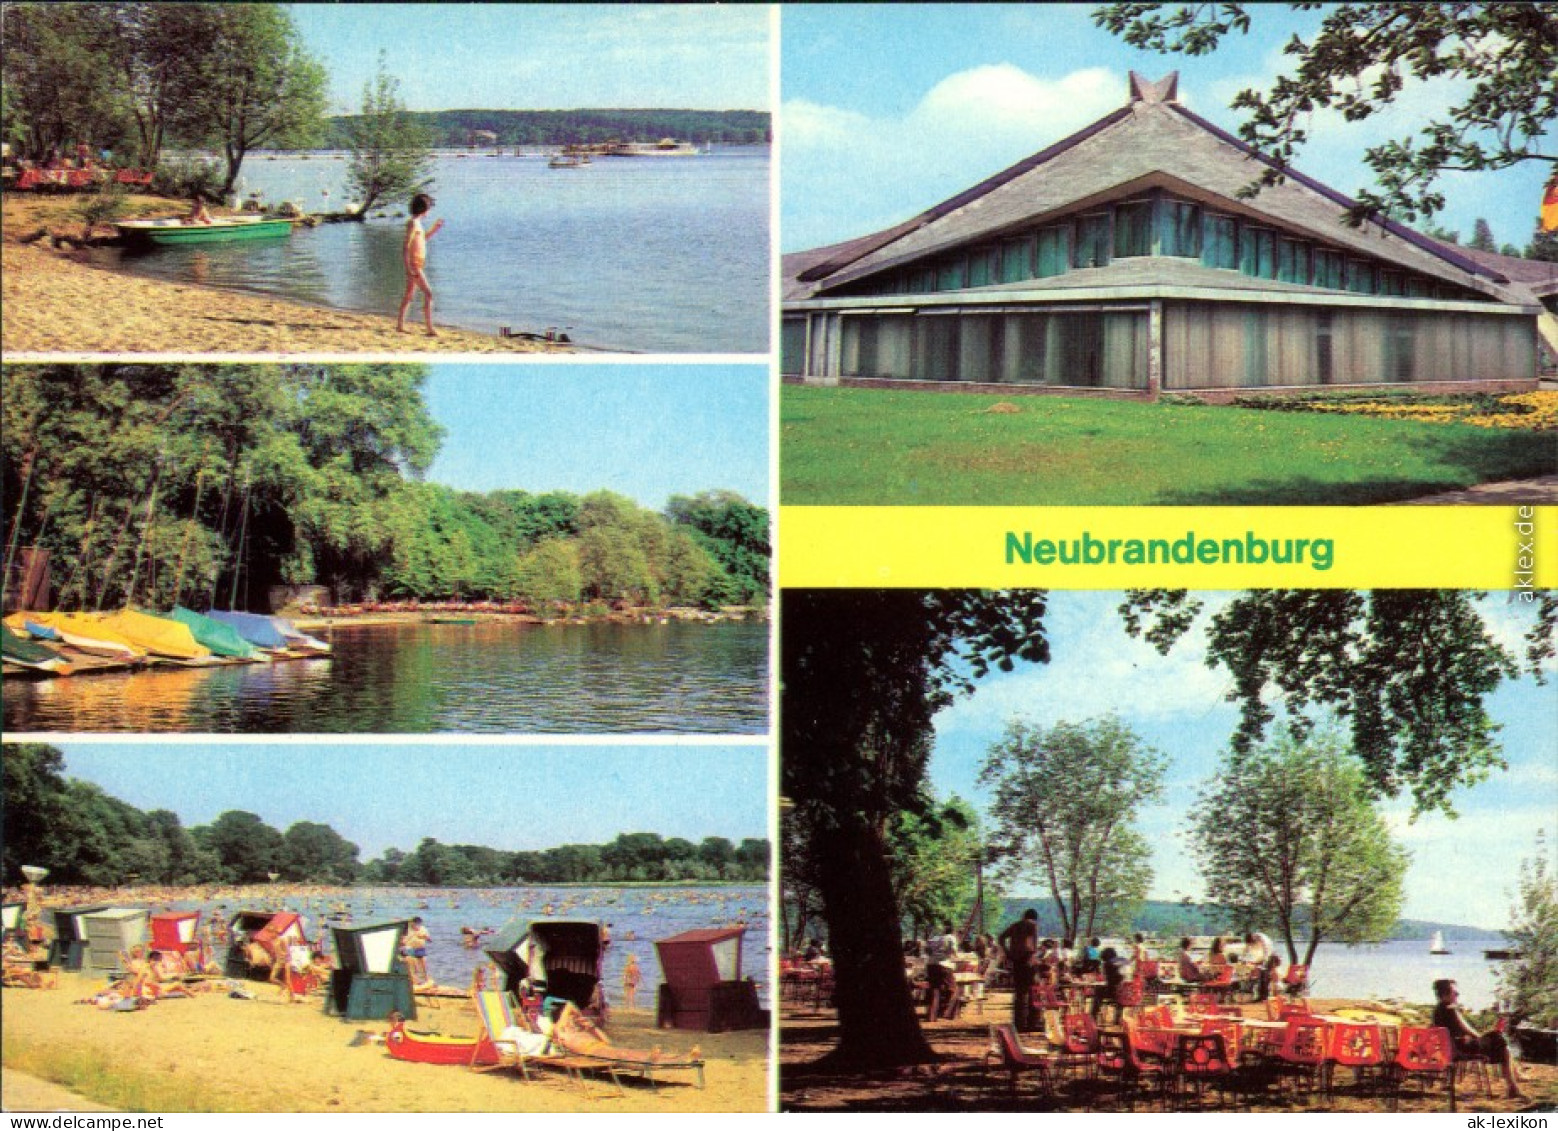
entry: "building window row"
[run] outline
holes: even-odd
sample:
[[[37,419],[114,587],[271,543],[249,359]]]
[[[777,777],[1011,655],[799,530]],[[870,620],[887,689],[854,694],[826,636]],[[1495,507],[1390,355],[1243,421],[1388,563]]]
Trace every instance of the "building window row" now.
[[[1239,272],[1250,277],[1361,294],[1419,298],[1484,298],[1480,294],[1309,241],[1290,237],[1274,228],[1211,211],[1196,203],[1158,194],[1122,202],[992,243],[950,253],[875,277],[849,290],[858,294],[913,294],[952,291],[1049,278],[1072,270],[1107,266],[1116,259],[1161,256],[1196,260],[1208,267]]]

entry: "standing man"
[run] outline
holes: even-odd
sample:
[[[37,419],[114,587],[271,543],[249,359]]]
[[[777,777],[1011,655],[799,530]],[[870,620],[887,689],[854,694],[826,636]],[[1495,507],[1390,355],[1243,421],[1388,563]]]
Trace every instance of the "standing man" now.
[[[1021,919],[1007,927],[1001,934],[998,940],[1005,950],[1012,979],[1014,997],[1013,1006],[1014,1027],[1020,1032],[1033,1029],[1031,1013],[1031,994],[1035,976],[1038,941],[1038,912],[1031,908],[1025,911]]]
[[[1274,952],[1274,945],[1270,937],[1262,932],[1255,931],[1246,934],[1244,949],[1240,957],[1241,962],[1255,967],[1259,980],[1257,1001],[1264,1001],[1268,999],[1270,992],[1271,972],[1269,962]]]

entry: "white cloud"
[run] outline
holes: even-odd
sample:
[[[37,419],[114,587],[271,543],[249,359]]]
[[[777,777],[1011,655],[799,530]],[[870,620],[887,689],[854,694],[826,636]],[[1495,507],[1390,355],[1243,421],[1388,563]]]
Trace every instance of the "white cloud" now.
[[[1101,67],[1079,69],[1054,80],[1039,78],[1010,63],[992,63],[957,72],[938,81],[906,114],[875,116],[801,99],[786,100],[781,118],[786,178],[808,187],[804,205],[788,197],[783,245],[791,251],[849,238],[901,221],[1070,134],[1120,106],[1125,77]],[[874,208],[861,223],[861,186],[868,186]]]

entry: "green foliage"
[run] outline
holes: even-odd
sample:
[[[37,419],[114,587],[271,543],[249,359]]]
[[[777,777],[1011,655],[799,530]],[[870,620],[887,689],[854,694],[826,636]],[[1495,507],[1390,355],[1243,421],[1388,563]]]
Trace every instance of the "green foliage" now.
[[[1138,810],[1161,796],[1166,760],[1114,717],[1077,724],[1062,721],[1047,729],[1018,720],[1009,721],[1003,738],[990,749],[981,771],[980,783],[994,788],[991,812],[995,827],[991,845],[1010,884],[1036,880],[1049,891],[1067,937],[1086,937],[1127,925],[1135,905],[1145,898],[1151,880],[1150,847],[1132,824]]]
[[[174,159],[164,160],[157,164],[151,189],[156,194],[191,200],[197,193],[204,198],[214,200],[220,197],[224,178],[223,168],[218,162],[191,156],[183,156]]]
[[[1312,735],[1306,742],[1285,731],[1265,745],[1234,752],[1219,774],[1206,784],[1192,813],[1191,854],[1196,858],[1212,900],[1241,914],[1247,922],[1279,931],[1291,962],[1310,963],[1321,940],[1353,944],[1384,939],[1400,913],[1408,854],[1394,843],[1383,817],[1374,810],[1364,771],[1331,734]]]
[[[1490,252],[1498,252],[1498,245],[1490,225],[1486,219],[1479,217],[1474,221],[1473,235],[1467,246],[1474,249]]]
[[[697,144],[763,144],[772,140],[770,115],[765,112],[740,110],[715,111],[680,109],[583,109],[575,110],[449,110],[408,113],[409,122],[426,132],[432,145],[449,148],[495,143],[475,136],[479,131],[496,135],[496,144],[504,146],[531,146],[598,143],[607,141],[654,142],[668,136]],[[347,148],[359,117],[345,116],[330,119],[323,144],[331,148]]]
[[[253,813],[237,810],[224,812],[210,825],[191,830],[196,841],[213,852],[227,875],[236,883],[258,883],[266,881],[269,873],[280,870],[285,846],[284,836]]]
[[[888,829],[900,813],[921,813],[928,799],[923,791],[935,713],[993,669],[1011,670],[1017,660],[1044,662],[1050,653],[1042,629],[1045,599],[1039,591],[787,590],[781,596],[785,643],[782,655],[781,793],[793,807],[786,831],[786,868],[799,848],[805,880],[820,898],[837,970],[840,1043],[835,1056],[840,1063],[883,1068],[921,1062],[932,1055],[921,1033],[900,967],[885,958],[901,953],[900,917],[889,858]]]
[[[1524,257],[1533,260],[1558,264],[1558,230],[1544,231],[1538,223],[1533,233],[1531,242],[1525,250]]]
[[[918,811],[897,813],[889,822],[887,840],[894,893],[901,919],[915,935],[922,937],[949,924],[959,930],[973,910],[976,897],[976,872],[985,848],[977,813],[969,803],[955,796],[942,805],[929,798]]]
[[[103,608],[139,600],[164,608],[174,603],[248,606],[284,574],[284,563],[311,563],[308,579],[349,586],[375,575],[382,561],[392,508],[408,474],[419,474],[431,461],[441,432],[422,401],[420,366],[196,366],[134,365],[8,367],[0,449],[6,496],[21,503],[6,519],[61,564],[55,583],[60,607]]]
[[[1346,121],[1363,120],[1402,102],[1421,105],[1436,88],[1446,95],[1444,112],[1428,119],[1416,134],[1370,148],[1364,157],[1377,178],[1377,189],[1360,190],[1352,222],[1381,212],[1409,220],[1441,210],[1445,199],[1433,186],[1445,171],[1503,169],[1528,160],[1553,162],[1551,124],[1558,115],[1558,7],[1550,3],[1344,3],[1327,7],[1319,28],[1307,41],[1295,35],[1283,50],[1293,59],[1289,73],[1278,76],[1268,93],[1246,88],[1233,99],[1232,108],[1250,112],[1239,130],[1244,140],[1277,162],[1249,190],[1281,182],[1288,164],[1307,141],[1313,110],[1333,109]],[[1135,48],[1200,55],[1213,51],[1230,31],[1247,33],[1260,6],[1237,3],[1178,5],[1155,3],[1109,3],[1095,10],[1094,20]],[[1295,2],[1295,10],[1316,6]]]
[[[1204,405],[1190,407],[1061,396],[1034,398],[1034,408],[1015,415],[984,412],[1003,395],[927,393],[884,389],[818,388],[788,385],[781,390],[781,495],[790,505],[1348,505],[1397,501],[1486,482],[1552,474],[1556,467],[1551,437],[1520,431],[1349,416],[1257,417],[1248,409]],[[1131,451],[1130,474],[1123,477],[1108,452]]]
[[[97,225],[111,222],[123,216],[127,205],[125,188],[109,182],[84,199],[77,210],[85,226],[85,238],[90,239]]]
[[[330,826],[302,820],[290,826],[283,835],[277,869],[287,881],[344,884],[351,883],[359,874],[358,847],[342,837]]]
[[[1240,704],[1241,718],[1231,744],[1238,755],[1254,749],[1276,717],[1274,692],[1279,692],[1297,739],[1305,739],[1315,726],[1314,712],[1333,712],[1350,721],[1352,744],[1372,792],[1383,797],[1410,791],[1417,813],[1439,809],[1452,814],[1453,790],[1482,781],[1495,768],[1505,768],[1485,700],[1502,681],[1518,674],[1517,662],[1490,634],[1474,603],[1478,594],[1452,590],[1263,590],[1243,593],[1213,617],[1207,632],[1207,664],[1226,669],[1234,681],[1227,700]],[[1193,623],[1201,603],[1180,593],[1135,590],[1126,601],[1127,629],[1166,653]],[[1169,610],[1170,620],[1158,620],[1158,609]]]
[[[347,182],[357,198],[356,214],[363,217],[380,199],[408,197],[431,186],[432,155],[427,130],[411,120],[399,96],[399,80],[387,73],[384,54],[381,50],[377,73],[364,85],[361,114],[347,122],[348,147],[351,154]]]
[[[769,843],[761,839],[746,839],[739,850],[723,837],[709,837],[696,847],[682,838],[663,838],[655,833],[623,833],[606,845],[564,845],[544,850],[511,852],[484,846],[443,844],[427,837],[409,854],[393,848],[365,866],[361,876],[369,882],[413,883],[440,886],[496,886],[520,884],[629,882],[766,882],[769,874]]]
[[[6,93],[6,134],[19,140],[21,155],[40,160],[51,152],[69,156],[78,141],[97,146],[114,146],[132,129],[132,117],[117,81],[115,5],[103,3],[62,4],[26,3],[6,5],[0,24],[0,42],[3,46],[3,86]]]
[[[673,496],[666,506],[666,515],[675,524],[689,528],[695,541],[707,551],[722,572],[710,576],[709,585],[720,586],[720,603],[766,604],[770,591],[771,540],[768,514],[765,509],[729,491],[711,491],[692,496]]]
[[[581,597],[582,585],[578,547],[573,543],[560,538],[552,538],[542,542],[520,558],[518,565],[517,587],[538,609],[575,606]]]
[[[307,54],[287,8],[276,4],[203,4],[192,6],[186,34],[193,49],[177,75],[175,127],[182,138],[219,148],[226,164],[221,196],[231,193],[247,152],[260,147],[295,147],[310,144],[322,134],[328,82],[324,67]]]
[[[1505,932],[1512,949],[1518,950],[1521,956],[1502,965],[1500,969],[1500,996],[1515,1025],[1528,1020],[1539,1027],[1558,1028],[1558,879],[1552,868],[1550,847],[1544,835],[1539,832],[1534,856],[1523,861],[1516,901],[1512,909],[1511,924]]]

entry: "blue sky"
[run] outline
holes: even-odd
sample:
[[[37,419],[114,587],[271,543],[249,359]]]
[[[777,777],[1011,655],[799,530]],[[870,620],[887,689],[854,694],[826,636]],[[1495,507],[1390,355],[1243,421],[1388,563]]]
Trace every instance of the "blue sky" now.
[[[529,491],[568,490],[579,494],[604,488],[627,496],[652,509],[661,510],[671,495],[728,488],[761,505],[769,505],[768,376],[765,366],[708,364],[644,365],[633,363],[431,366],[426,391],[430,411],[448,431],[428,479],[459,488],[480,491],[515,487]]]
[[[765,745],[573,744],[564,746],[397,742],[376,738],[365,744],[292,743],[270,744],[167,741],[131,744],[71,741],[58,744],[65,756],[65,776],[86,780],[139,809],[172,809],[186,827],[207,824],[227,810],[251,811],[282,832],[297,820],[327,824],[359,847],[364,862],[392,846],[410,851],[425,837],[510,850],[536,850],[571,843],[605,843],[621,832],[651,832],[698,841],[713,835],[739,840],[767,836],[768,755]]]
[[[1232,132],[1242,119],[1227,107],[1235,94],[1248,86],[1266,90],[1286,61],[1280,50],[1292,34],[1318,27],[1319,13],[1293,13],[1281,5],[1259,6],[1250,36],[1232,35],[1209,57],[1166,56],[1134,50],[1091,23],[1092,4],[1021,5],[794,5],[783,8],[781,85],[782,173],[781,248],[788,253],[862,235],[901,221],[1093,122],[1126,102],[1128,70],[1155,78],[1178,68],[1182,102]],[[1348,124],[1329,114],[1311,123],[1311,141],[1294,161],[1297,168],[1346,193],[1366,187],[1365,149],[1387,138],[1414,133],[1427,113],[1443,106],[1452,88],[1437,83],[1365,122]],[[1476,217],[1488,218],[1498,240],[1524,247],[1532,233],[1547,171],[1542,162],[1499,173],[1449,174],[1439,182],[1449,204],[1436,220],[1469,238]]]
[[[400,79],[403,102],[413,110],[460,109],[690,108],[767,110],[769,106],[769,13],[760,5],[526,5],[472,4],[297,4],[290,7],[308,50],[329,69],[332,113],[356,112],[365,82],[375,73],[381,50],[389,72]]]
[[[1196,628],[1167,658],[1124,634],[1117,612],[1119,593],[1051,593],[1045,622],[1052,650],[1051,663],[988,677],[974,693],[938,715],[930,780],[940,796],[956,793],[984,808],[989,795],[976,784],[980,765],[1012,716],[1043,725],[1096,718],[1113,711],[1148,744],[1170,758],[1165,799],[1139,813],[1139,826],[1154,848],[1154,898],[1200,897],[1204,892],[1183,838],[1183,816],[1201,783],[1215,774],[1238,718],[1236,707],[1222,700],[1231,683],[1225,671],[1206,668],[1200,630],[1209,614],[1229,596],[1203,593],[1210,608]],[[1409,822],[1410,803],[1403,799],[1382,806],[1397,838],[1414,856],[1406,881],[1405,916],[1499,928],[1506,921],[1521,859],[1533,855],[1538,830],[1558,833],[1558,769],[1552,753],[1558,749],[1558,668],[1544,688],[1528,677],[1502,686],[1490,699],[1490,713],[1504,728],[1499,737],[1510,769],[1453,796],[1459,819],[1433,815]],[[1483,598],[1483,614],[1501,643],[1520,654],[1518,642],[1530,619],[1498,596]],[[1015,885],[1014,894],[1043,892],[1039,883]]]

